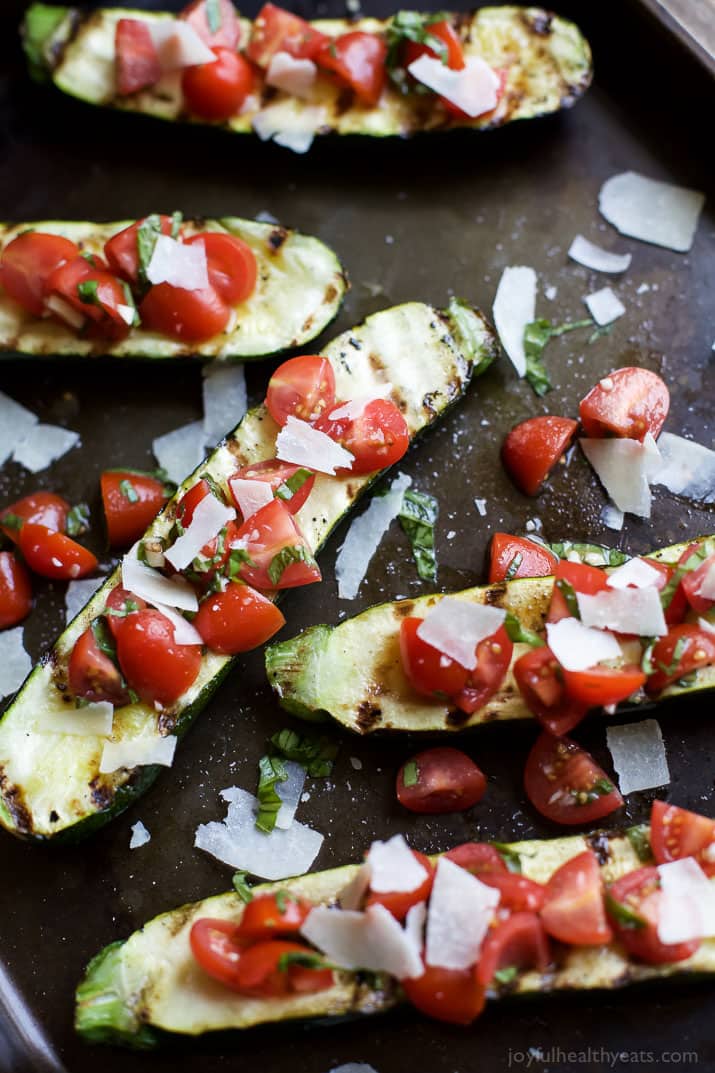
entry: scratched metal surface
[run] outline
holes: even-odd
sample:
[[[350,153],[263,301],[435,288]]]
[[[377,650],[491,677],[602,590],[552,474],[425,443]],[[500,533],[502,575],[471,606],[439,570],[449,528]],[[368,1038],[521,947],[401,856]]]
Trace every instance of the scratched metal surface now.
[[[658,491],[650,522],[629,521],[621,535],[610,535],[598,521],[604,497],[577,453],[536,501],[514,491],[497,461],[502,436],[515,421],[537,412],[573,413],[586,387],[615,366],[640,363],[662,372],[672,387],[673,405],[667,428],[712,443],[715,384],[710,362],[715,261],[713,216],[704,214],[692,253],[685,256],[619,238],[598,217],[595,198],[603,179],[628,167],[713,192],[700,116],[711,114],[712,85],[676,42],[659,34],[629,5],[570,5],[593,40],[598,78],[587,98],[568,114],[482,136],[429,137],[409,143],[363,141],[319,143],[307,158],[206,130],[180,128],[97,111],[29,84],[13,32],[23,4],[5,0],[0,17],[1,218],[119,218],[157,211],[253,215],[263,210],[336,246],[354,282],[335,332],[379,308],[414,297],[442,304],[455,292],[489,310],[500,273],[506,264],[529,263],[558,295],[550,302],[540,295],[537,313],[561,320],[583,315],[582,295],[609,282],[567,262],[565,251],[576,232],[633,255],[631,270],[614,284],[628,310],[609,335],[588,346],[582,333],[563,336],[547,352],[556,390],[540,403],[502,360],[401,467],[439,498],[439,588],[462,587],[483,578],[486,544],[495,528],[520,531],[534,518],[547,538],[614,540],[633,553],[715,529],[712,513]],[[510,1049],[653,1051],[694,1049],[700,1070],[715,1070],[715,989],[674,984],[631,993],[552,997],[495,1005],[467,1032],[420,1019],[408,1012],[311,1032],[292,1029],[247,1034],[230,1047],[205,1041],[169,1054],[126,1054],[85,1047],[71,1033],[73,989],[86,962],[105,943],[125,936],[155,913],[227,887],[231,872],[191,848],[196,824],[222,815],[218,789],[234,783],[251,788],[267,736],[288,722],[267,690],[259,654],[223,685],[180,750],[174,766],[139,803],[87,844],[63,850],[41,849],[0,837],[0,1008],[10,1014],[6,1040],[0,1039],[0,1071],[16,1073],[44,1069],[161,1071],[217,1073],[240,1066],[322,1073],[346,1061],[368,1061],[381,1073],[417,1068],[432,1073],[509,1069]],[[148,466],[152,438],[200,415],[200,371],[189,365],[164,368],[24,360],[2,364],[0,387],[51,421],[79,429],[83,445],[36,479],[11,464],[0,471],[0,503],[42,485],[92,503],[94,527],[90,542],[104,560],[97,477],[107,465]],[[426,819],[403,814],[393,799],[393,775],[415,742],[343,737],[334,779],[315,783],[299,817],[327,835],[316,868],[356,859],[372,838],[403,829],[418,848],[433,851],[471,837],[512,838],[554,834],[523,798],[521,771],[534,729],[492,726],[459,741],[489,775],[489,791],[483,803],[466,815]],[[290,631],[360,610],[378,600],[427,590],[415,575],[405,538],[395,525],[384,541],[356,601],[338,602],[331,570],[343,525],[322,557],[326,580],[319,590],[293,593],[284,602]],[[679,804],[712,812],[714,744],[710,699],[674,704],[661,715],[673,779],[667,794]],[[26,644],[37,657],[62,626],[63,587],[38,584],[37,606],[26,626]],[[646,820],[653,794],[633,794],[614,825]],[[577,737],[608,766],[601,720],[580,728]],[[153,834],[148,847],[129,853],[129,827],[140,818]],[[249,370],[251,399],[260,400],[271,363]],[[532,1069],[572,1069],[575,1060],[554,1055],[532,1061]],[[578,1069],[605,1070],[607,1059],[586,1054]],[[301,13],[343,14],[339,0]],[[367,11],[385,16],[387,4],[373,0]],[[475,510],[474,497],[487,500],[484,518]]]

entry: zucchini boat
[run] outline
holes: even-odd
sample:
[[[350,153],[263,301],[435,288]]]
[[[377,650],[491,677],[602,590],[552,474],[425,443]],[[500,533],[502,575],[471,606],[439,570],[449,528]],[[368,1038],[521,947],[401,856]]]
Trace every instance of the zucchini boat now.
[[[514,662],[528,650],[530,645],[516,641],[509,670],[500,689],[486,704],[469,716],[446,702],[422,697],[412,690],[403,672],[399,643],[400,623],[408,616],[423,617],[443,596],[433,595],[374,606],[334,627],[319,624],[288,640],[266,648],[266,667],[269,680],[284,709],[306,720],[321,720],[329,716],[350,730],[364,735],[377,730],[422,731],[456,731],[490,722],[533,718],[516,684],[513,673]],[[467,601],[502,608],[512,613],[526,630],[543,632],[553,587],[553,577],[519,579],[465,590],[455,595]],[[660,695],[664,698],[715,688],[715,666],[698,669],[686,685],[672,684]],[[689,544],[684,543],[657,550],[650,557],[666,564],[676,564]],[[627,704],[653,704],[644,694],[641,699]]]
[[[278,226],[232,217],[209,220],[185,220],[182,226],[187,237],[194,233],[210,231],[235,235],[249,246],[256,257],[258,270],[256,287],[249,299],[235,307],[234,324],[225,332],[200,344],[177,341],[161,334],[135,326],[120,343],[84,337],[58,321],[33,316],[0,289],[0,352],[34,355],[107,355],[126,358],[165,359],[189,356],[246,360],[270,355],[303,344],[318,336],[337,314],[349,284],[336,254],[319,240]],[[106,241],[133,222],[99,223],[67,221],[45,221],[0,225],[0,249],[27,230],[60,235],[76,243],[84,253],[101,255]]]
[[[50,729],[53,717],[74,709],[75,699],[67,694],[68,660],[76,641],[105,607],[107,595],[120,581],[120,567],[111,575],[33,671],[0,718],[0,822],[8,831],[26,838],[45,839],[86,834],[125,808],[155,780],[158,767],[121,768],[109,776],[98,771],[105,738],[62,734]],[[483,371],[496,355],[495,336],[480,313],[454,300],[444,313],[422,303],[409,303],[377,313],[330,343],[323,352],[332,365],[340,398],[353,398],[391,382],[392,397],[403,413],[411,439],[435,423],[464,392],[473,374]],[[273,457],[278,428],[263,404],[248,413],[233,432],[184,483],[149,528],[144,539],[167,537],[172,528],[178,499],[204,475],[221,485],[237,468]],[[176,704],[158,712],[139,702],[115,709],[112,742],[141,736],[153,741],[169,735],[182,736],[231,667],[232,658],[205,651],[197,678]],[[363,476],[330,477],[318,475],[309,500],[296,516],[310,548],[316,552],[362,493],[380,476],[380,471]]]
[[[505,72],[506,82],[496,108],[475,119],[451,117],[434,94],[402,93],[390,83],[374,108],[357,102],[353,93],[323,77],[316,82],[309,102],[267,86],[251,108],[248,100],[241,111],[221,125],[234,133],[252,133],[256,115],[266,116],[283,135],[306,133],[306,122],[315,133],[359,134],[379,137],[404,136],[422,131],[463,127],[478,129],[498,127],[512,121],[548,115],[575,103],[588,88],[592,75],[590,47],[575,24],[536,7],[505,6],[480,9],[474,13],[451,17],[458,32],[466,56],[481,56],[492,68]],[[168,74],[155,86],[121,98],[116,91],[115,29],[121,17],[155,22],[168,15],[115,8],[82,13],[78,8],[32,4],[26,14],[23,37],[32,72],[46,76],[61,91],[92,104],[141,113],[171,121],[207,122],[187,115],[179,80]],[[334,38],[343,33],[363,32],[384,35],[392,21],[364,18],[319,20],[310,24],[314,30]],[[241,18],[240,44],[243,49],[251,34],[251,21]]]
[[[243,997],[206,976],[190,954],[189,935],[193,923],[204,916],[239,923],[244,906],[238,894],[229,892],[159,915],[123,942],[111,943],[91,961],[76,994],[75,1030],[87,1041],[147,1048],[176,1037],[187,1037],[278,1022],[300,1021],[317,1023],[382,1012],[400,1003],[403,997],[396,981],[387,975],[337,971],[333,987],[316,993],[268,999]],[[618,943],[597,947],[565,947],[557,967],[543,974],[536,971],[520,972],[514,980],[489,996],[543,994],[565,990],[610,990],[630,984],[674,977],[712,975],[715,971],[715,939],[705,939],[694,955],[684,961],[656,966],[633,962]],[[502,848],[518,856],[525,877],[544,883],[562,864],[596,845],[603,879],[609,883],[643,865],[628,836],[599,831],[592,835],[517,842]],[[332,904],[358,873],[357,864],[253,888],[254,895],[282,890],[316,904]]]

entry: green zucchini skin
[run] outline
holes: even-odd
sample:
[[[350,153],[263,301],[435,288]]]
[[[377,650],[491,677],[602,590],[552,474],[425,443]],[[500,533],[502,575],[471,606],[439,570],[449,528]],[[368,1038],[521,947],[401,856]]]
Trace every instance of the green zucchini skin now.
[[[384,1012],[403,1000],[398,984],[389,977],[346,972],[337,973],[334,988],[315,995],[269,1000],[245,999],[206,977],[191,958],[188,937],[192,924],[201,917],[218,917],[238,923],[244,906],[236,892],[229,892],[159,915],[126,940],[107,945],[90,963],[76,992],[75,1029],[87,1042],[145,1048],[213,1033],[224,1033],[267,1024],[299,1022],[315,1025]],[[545,974],[525,972],[489,998],[556,993],[562,990],[611,990],[632,984],[671,978],[710,976],[715,972],[715,939],[705,940],[692,958],[672,965],[650,966],[629,960],[616,942],[604,947],[568,948],[558,966]],[[608,883],[643,864],[627,836],[611,832],[596,832],[589,835],[517,842],[508,847],[519,856],[523,875],[544,883],[561,864],[594,845],[597,838],[603,878]],[[331,903],[356,874],[357,864],[253,888],[257,894],[283,889],[316,903]]]
[[[517,120],[543,116],[573,105],[586,91],[592,79],[592,60],[588,43],[574,23],[536,7],[505,6],[480,9],[470,14],[455,16],[465,52],[480,55],[495,68],[508,68],[506,90],[495,110],[478,119],[452,119],[435,97],[403,95],[390,85],[374,109],[346,102],[344,92],[323,79],[308,104],[282,93],[269,100],[285,131],[304,129],[308,113],[314,109],[316,133],[356,134],[376,137],[401,136],[444,129],[490,129]],[[169,121],[203,122],[185,114],[177,80],[122,98],[116,96],[114,69],[114,27],[119,17],[162,19],[164,14],[116,8],[82,14],[78,8],[33,4],[28,8],[23,29],[24,46],[33,75],[50,79],[59,90],[92,104],[151,115]],[[316,28],[332,37],[349,30],[384,31],[389,22],[368,18],[354,20],[336,19],[315,20]],[[214,126],[236,133],[252,133],[252,121],[260,106]],[[251,22],[241,18],[243,43],[249,38]]]
[[[225,332],[201,344],[184,343],[140,327],[132,329],[126,339],[116,343],[82,338],[78,333],[53,320],[38,318],[27,312],[0,290],[0,358],[22,354],[30,356],[87,357],[107,356],[125,359],[163,360],[180,358],[254,360],[300,346],[317,337],[338,314],[349,285],[346,274],[335,253],[318,239],[275,225],[233,217],[214,219],[187,219],[182,227],[187,235],[205,230],[233,234],[249,245],[257,259],[258,279],[253,295],[236,308],[235,324]],[[43,221],[0,225],[0,249],[27,229],[61,235],[75,241],[83,251],[101,255],[105,241],[134,221],[101,224],[76,221]]]
[[[50,732],[52,714],[73,708],[74,701],[66,693],[67,663],[75,641],[104,607],[107,594],[119,582],[118,568],[61,635],[51,650],[34,669],[0,717],[0,824],[13,834],[32,840],[74,841],[94,831],[137,799],[159,774],[159,767],[145,767],[99,775],[99,765],[104,739]],[[455,300],[443,314],[424,303],[409,303],[374,314],[362,324],[338,337],[322,351],[333,365],[339,398],[353,398],[389,381],[392,385],[392,397],[404,413],[412,440],[431,426],[463,395],[473,375],[482,372],[498,353],[494,334],[480,313]],[[198,679],[173,708],[158,713],[143,704],[131,704],[115,711],[112,741],[142,734],[182,738],[231,667],[240,666],[240,660],[205,651]],[[274,456],[277,427],[262,405],[248,413],[233,432],[182,485],[147,531],[147,536],[163,536],[171,529],[178,499],[204,472],[223,483],[238,467]],[[311,498],[296,516],[312,548],[317,552],[353,504],[382,474],[360,477],[317,477]]]
[[[510,669],[500,691],[482,708],[469,716],[439,701],[422,697],[413,692],[403,674],[399,652],[399,630],[402,619],[411,615],[422,616],[442,597],[438,594],[377,605],[333,627],[319,624],[288,640],[267,647],[265,655],[267,677],[282,706],[292,714],[311,722],[332,718],[354,733],[366,734],[378,731],[423,732],[453,732],[497,721],[534,718],[522,699]],[[465,590],[454,595],[479,603],[502,607],[514,613],[528,630],[543,631],[553,584],[553,578],[525,578]],[[715,688],[715,667],[707,667],[697,671],[691,685],[673,685],[663,692],[663,698]],[[675,564],[689,543],[683,543],[655,551],[652,557]],[[650,706],[654,702],[644,695],[636,701],[625,701],[620,710]],[[512,664],[528,649],[528,645],[515,643]],[[336,667],[342,667],[343,673],[335,674]]]

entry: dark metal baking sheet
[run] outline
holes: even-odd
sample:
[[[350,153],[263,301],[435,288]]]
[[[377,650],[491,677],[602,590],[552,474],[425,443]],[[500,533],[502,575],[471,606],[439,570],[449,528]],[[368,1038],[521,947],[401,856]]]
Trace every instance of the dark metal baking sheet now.
[[[710,443],[713,437],[712,296],[715,289],[715,227],[706,211],[691,254],[681,255],[616,237],[596,214],[597,191],[606,176],[630,168],[712,192],[706,116],[712,115],[713,91],[703,69],[650,26],[638,4],[568,4],[593,41],[598,78],[587,98],[570,113],[488,134],[384,142],[368,139],[319,143],[306,159],[241,138],[101,113],[29,83],[14,35],[22,4],[6,0],[0,13],[1,218],[114,218],[156,211],[252,215],[264,210],[335,245],[352,275],[353,287],[335,331],[386,305],[414,297],[443,303],[453,291],[489,308],[504,264],[529,263],[559,292],[552,303],[540,296],[538,313],[564,319],[582,314],[581,295],[609,281],[567,263],[566,251],[575,232],[633,254],[631,270],[615,283],[628,312],[597,344],[569,334],[549,347],[548,360],[558,387],[540,403],[504,361],[473,386],[468,398],[401,466],[440,500],[439,587],[449,590],[481,579],[488,536],[496,529],[523,530],[528,519],[538,519],[546,537],[611,540],[634,552],[713,529],[713,513],[657,492],[651,522],[630,521],[619,537],[598,523],[603,496],[577,454],[536,501],[517,495],[498,465],[499,441],[513,422],[535,412],[573,412],[585,388],[615,366],[641,363],[662,372],[673,389],[670,429]],[[590,1070],[662,1068],[664,1052],[694,1051],[698,1070],[715,1070],[715,988],[677,983],[639,991],[553,997],[494,1005],[466,1032],[421,1019],[408,1012],[307,1032],[291,1029],[248,1033],[230,1048],[204,1041],[168,1054],[132,1054],[85,1047],[71,1033],[73,989],[89,956],[163,909],[225,889],[231,872],[191,848],[196,824],[222,814],[217,790],[234,782],[251,788],[266,736],[287,723],[266,687],[260,655],[253,655],[222,687],[153,791],[110,827],[76,849],[43,849],[0,837],[0,954],[8,979],[0,987],[14,1024],[0,1050],[2,1073],[54,1069],[51,1050],[70,1073],[220,1072],[241,1067],[281,1073],[324,1073],[345,1061],[368,1061],[381,1073],[474,1073],[478,1069]],[[148,465],[152,438],[200,414],[200,371],[190,364],[164,368],[22,360],[1,365],[0,387],[51,421],[80,430],[83,445],[36,479],[11,465],[0,471],[0,503],[41,485],[93,504],[93,546],[103,557],[97,477],[106,465]],[[394,801],[393,776],[415,741],[344,738],[334,779],[314,785],[300,817],[327,834],[317,868],[355,859],[372,838],[403,829],[419,849],[436,850],[466,838],[552,835],[523,798],[521,772],[533,728],[493,726],[458,740],[490,776],[485,802],[465,815],[428,819],[404,815]],[[421,593],[401,530],[392,527],[355,602],[338,602],[331,570],[344,525],[323,556],[326,580],[319,590],[291,594],[284,603],[290,632],[402,593]],[[667,795],[681,805],[714,811],[712,700],[701,698],[672,705],[661,714],[673,779]],[[25,634],[32,654],[38,656],[62,625],[62,586],[43,584]],[[646,820],[652,794],[633,794],[616,824]],[[607,765],[602,721],[581,728],[577,736]],[[129,852],[129,828],[140,818],[153,834],[149,846]],[[260,399],[270,364],[249,369],[251,398]],[[338,0],[302,12],[344,14]],[[372,0],[370,13],[388,14],[386,0]],[[486,517],[477,514],[474,497],[486,498]],[[605,1052],[628,1051],[629,1059],[609,1059]]]

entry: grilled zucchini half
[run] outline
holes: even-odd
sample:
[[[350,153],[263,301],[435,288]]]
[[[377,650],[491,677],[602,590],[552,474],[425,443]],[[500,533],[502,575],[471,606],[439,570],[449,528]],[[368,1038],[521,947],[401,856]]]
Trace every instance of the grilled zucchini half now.
[[[279,999],[248,998],[236,994],[204,974],[190,954],[189,935],[193,923],[204,916],[239,922],[244,904],[235,892],[229,892],[161,914],[124,941],[110,944],[91,961],[76,993],[75,1029],[86,1041],[149,1048],[177,1036],[187,1037],[278,1022],[319,1022],[382,1012],[403,1001],[398,983],[390,976],[340,971],[331,990]],[[523,972],[490,998],[578,990],[609,990],[631,984],[673,977],[712,975],[715,971],[715,939],[707,939],[690,959],[669,965],[650,966],[631,961],[617,942],[601,947],[565,947],[557,967],[542,975],[535,971]],[[561,864],[596,844],[605,882],[610,882],[643,865],[627,835],[602,832],[590,835],[516,842],[505,848],[518,855],[523,875],[544,883]],[[333,903],[359,870],[357,864],[253,888],[256,894],[285,890],[316,904]]]
[[[267,356],[306,343],[319,335],[338,313],[348,286],[347,277],[335,253],[318,239],[274,225],[232,217],[186,220],[181,227],[187,236],[204,230],[233,234],[249,245],[258,261],[257,286],[249,299],[237,306],[229,330],[201,344],[182,343],[156,332],[134,327],[124,341],[112,343],[88,339],[56,321],[32,316],[0,289],[0,357],[14,354],[72,356],[108,355],[124,358],[158,359],[188,357],[248,360]],[[78,244],[83,252],[101,254],[106,241],[134,221],[99,224],[73,221],[44,221],[0,226],[0,249],[26,230],[62,235]]]
[[[514,121],[547,115],[573,105],[588,88],[592,75],[591,51],[587,42],[575,24],[536,7],[484,7],[473,13],[454,16],[466,55],[482,56],[493,68],[507,71],[505,90],[495,110],[475,119],[452,119],[434,94],[404,94],[390,84],[375,108],[357,104],[352,93],[321,78],[309,103],[267,87],[257,104],[219,126],[236,133],[251,133],[257,112],[270,117],[283,134],[302,133],[309,128],[316,133],[359,134],[378,137],[399,136],[447,128],[489,129]],[[33,4],[26,14],[23,37],[32,72],[48,78],[63,92],[92,104],[147,114],[167,120],[202,122],[185,113],[179,77],[166,75],[158,85],[125,98],[117,95],[115,81],[115,25],[120,18],[163,19],[168,15],[115,8],[86,13],[76,8]],[[385,32],[391,20],[363,19],[316,20],[312,25],[327,35],[336,36],[348,31]],[[251,22],[242,18],[242,43],[249,39]]]
[[[362,735],[379,730],[416,732],[455,731],[496,721],[533,718],[519,691],[510,668],[500,689],[484,707],[469,715],[449,706],[449,702],[424,698],[413,691],[404,675],[399,650],[399,632],[402,619],[411,616],[423,617],[443,596],[437,594],[377,605],[335,626],[317,625],[288,640],[266,648],[267,676],[284,709],[311,722],[330,716],[345,727]],[[543,631],[553,588],[553,578],[526,578],[477,587],[453,594],[466,601],[500,607],[512,613],[526,630]],[[662,693],[663,698],[715,688],[715,667],[711,666],[696,671],[688,684],[670,686]],[[650,556],[668,564],[676,564],[689,542],[658,550]],[[624,708],[653,703],[643,694],[620,705]],[[511,667],[529,648],[528,644],[515,643]]]
[[[131,770],[123,768],[109,775],[98,772],[105,738],[62,734],[52,730],[52,716],[74,708],[75,699],[67,693],[67,663],[76,640],[104,609],[106,597],[119,580],[120,569],[116,569],[31,673],[0,719],[0,825],[22,837],[38,839],[74,838],[103,824],[140,795],[155,780],[160,768],[147,766]],[[496,355],[496,339],[481,314],[454,299],[445,313],[421,303],[408,303],[374,314],[361,325],[337,337],[323,352],[333,365],[339,398],[361,397],[388,382],[392,385],[391,396],[404,414],[412,439],[436,422],[464,392],[472,375],[483,371]],[[278,427],[262,405],[246,414],[238,426],[184,483],[147,531],[146,537],[164,537],[171,531],[178,499],[205,473],[221,485],[239,467],[274,457]],[[205,650],[198,679],[173,707],[158,713],[147,705],[131,704],[115,711],[112,741],[140,736],[182,736],[234,663],[240,661]],[[296,516],[311,548],[316,552],[363,492],[380,476],[380,472],[366,476],[329,477],[318,475],[313,492]]]

